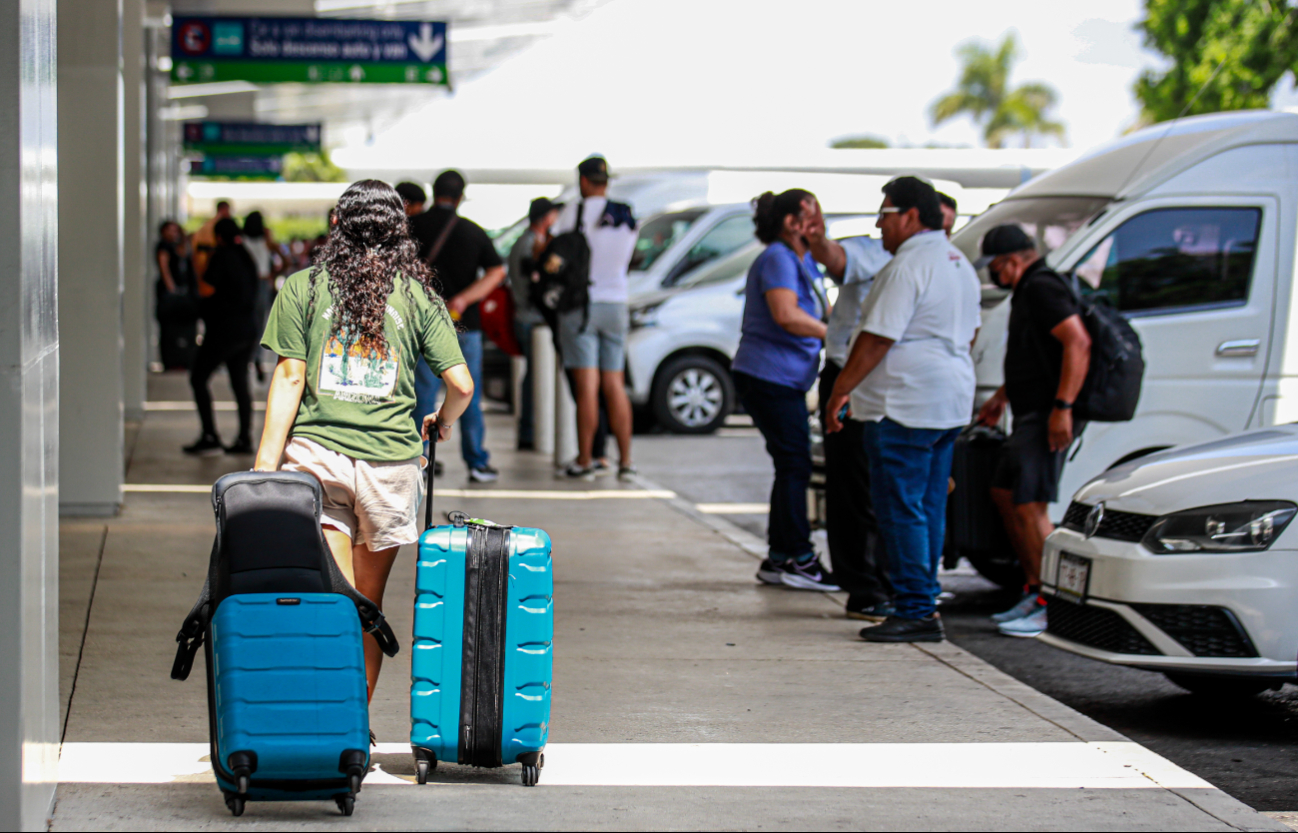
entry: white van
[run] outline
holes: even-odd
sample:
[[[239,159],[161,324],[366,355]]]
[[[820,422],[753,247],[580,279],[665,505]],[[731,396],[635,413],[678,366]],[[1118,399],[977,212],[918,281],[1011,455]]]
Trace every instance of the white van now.
[[[1069,497],[1091,478],[1117,464],[1175,445],[1202,442],[1246,429],[1298,420],[1298,299],[1293,292],[1298,215],[1298,114],[1249,111],[1189,118],[1144,129],[1022,185],[954,235],[953,240],[972,260],[987,230],[1003,223],[1019,223],[1035,238],[1053,269],[1077,274],[1084,292],[1102,297],[1128,317],[1142,339],[1147,367],[1138,410],[1130,423],[1091,423],[1075,456],[1065,468],[1052,518],[1061,519]],[[980,403],[1001,384],[1009,299],[986,313],[975,351]]]

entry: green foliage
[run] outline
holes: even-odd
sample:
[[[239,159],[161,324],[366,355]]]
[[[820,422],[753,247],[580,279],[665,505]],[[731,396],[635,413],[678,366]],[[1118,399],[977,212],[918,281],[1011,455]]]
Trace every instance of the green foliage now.
[[[1145,0],[1145,19],[1138,24],[1147,46],[1171,58],[1172,66],[1164,71],[1146,70],[1135,84],[1135,92],[1142,105],[1144,121],[1151,123],[1176,118],[1188,107],[1186,115],[1269,107],[1271,91],[1284,74],[1298,66],[1298,11],[1281,0]]]
[[[1053,136],[1063,143],[1065,130],[1062,124],[1049,118],[1047,112],[1057,104],[1057,93],[1044,83],[1026,83],[1011,89],[1008,83],[1011,69],[1018,56],[1018,47],[1013,33],[1008,33],[997,47],[990,49],[982,43],[972,42],[964,44],[956,50],[963,66],[955,90],[933,103],[930,113],[935,126],[961,115],[969,115],[975,123],[981,126],[984,140],[988,147],[999,148],[1013,135],[1022,135],[1027,146],[1034,135]]]
[[[347,178],[343,170],[332,163],[326,150],[318,153],[300,153],[294,152],[284,155],[283,180],[290,182],[346,182]]]
[[[891,147],[889,140],[870,135],[859,135],[846,137],[834,140],[831,144],[830,148],[849,149],[882,149]]]
[[[265,222],[277,242],[286,242],[294,238],[311,239],[326,233],[328,225],[325,215],[309,215],[289,215],[276,218],[267,218]]]

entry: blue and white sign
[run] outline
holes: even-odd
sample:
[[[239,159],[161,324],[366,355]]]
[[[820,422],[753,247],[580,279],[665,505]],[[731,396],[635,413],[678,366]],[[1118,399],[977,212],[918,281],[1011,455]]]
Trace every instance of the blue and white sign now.
[[[422,83],[447,84],[446,22],[328,18],[248,17],[175,17],[172,27],[172,80],[180,84],[230,80],[261,82]]]

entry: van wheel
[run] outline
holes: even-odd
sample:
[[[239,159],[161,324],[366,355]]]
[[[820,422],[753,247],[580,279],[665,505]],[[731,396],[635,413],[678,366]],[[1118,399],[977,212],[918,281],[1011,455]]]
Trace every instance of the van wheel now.
[[[719,362],[707,356],[699,355],[685,355],[669,360],[657,373],[651,399],[654,413],[660,425],[673,433],[686,434],[704,434],[713,432],[722,425],[726,417],[734,409],[735,395],[734,386],[729,373]]]
[[[1235,699],[1251,697],[1269,689],[1279,688],[1283,681],[1261,678],[1255,678],[1168,672],[1164,675],[1176,685],[1194,694],[1209,698],[1222,699]]]

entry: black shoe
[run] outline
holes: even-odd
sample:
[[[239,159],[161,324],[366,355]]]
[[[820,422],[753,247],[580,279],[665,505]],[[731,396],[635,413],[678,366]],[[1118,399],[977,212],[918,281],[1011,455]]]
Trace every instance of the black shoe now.
[[[860,631],[861,638],[869,642],[885,643],[940,642],[944,640],[944,630],[940,619],[935,615],[923,619],[907,619],[891,615],[881,624],[865,628]]]
[[[845,607],[846,618],[855,620],[866,621],[878,624],[884,622],[890,616],[895,615],[895,610],[891,602],[886,601],[875,603],[864,603],[856,597],[849,597]]]
[[[441,477],[444,472],[444,464],[440,461],[435,461],[434,466],[434,477]]]
[[[256,453],[256,449],[248,438],[241,438],[231,445],[225,448],[225,453],[233,455],[251,455]]]
[[[469,482],[489,483],[494,482],[499,478],[499,471],[489,465],[482,465],[482,466],[470,469],[468,473]]]
[[[222,454],[225,450],[218,437],[211,435],[203,435],[195,442],[181,449],[186,454],[194,456],[216,456]]]
[[[266,372],[262,363],[258,362],[254,366],[256,378],[259,384],[264,384],[266,381]]]
[[[520,441],[517,443],[516,450],[521,451],[535,451],[535,445],[534,441]]]
[[[756,578],[762,583],[770,585],[783,585],[782,577],[783,573],[775,563],[769,557],[762,561],[756,574]]]

